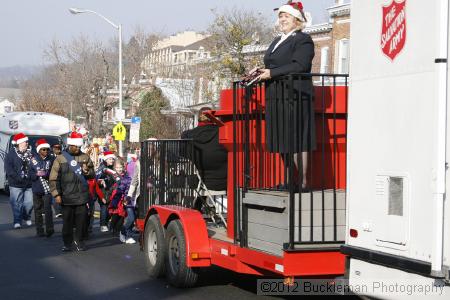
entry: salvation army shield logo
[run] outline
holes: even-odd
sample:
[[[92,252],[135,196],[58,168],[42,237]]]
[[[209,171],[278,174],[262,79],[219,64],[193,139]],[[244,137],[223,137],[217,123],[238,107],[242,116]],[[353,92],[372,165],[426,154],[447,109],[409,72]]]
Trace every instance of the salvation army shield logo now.
[[[407,31],[406,24],[406,0],[400,1],[392,0],[391,4],[382,8],[383,12],[382,26],[381,39],[381,46],[383,53],[387,56],[393,61],[397,56],[403,49],[405,44]]]
[[[18,129],[19,125],[17,120],[10,120],[9,123],[9,128],[13,130],[14,130]]]

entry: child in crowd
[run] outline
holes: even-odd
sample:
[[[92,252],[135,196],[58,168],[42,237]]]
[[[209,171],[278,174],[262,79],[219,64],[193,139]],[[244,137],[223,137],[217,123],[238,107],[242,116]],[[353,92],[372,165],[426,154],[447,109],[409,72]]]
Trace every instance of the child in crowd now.
[[[100,165],[96,172],[96,178],[100,187],[102,190],[104,197],[99,199],[100,211],[100,232],[108,232],[108,223],[110,217],[108,213],[108,207],[109,201],[111,197],[113,186],[119,178],[114,170],[113,171],[114,162],[116,158],[113,152],[104,152],[103,160]]]
[[[125,207],[125,198],[127,195],[131,183],[131,179],[126,172],[126,168],[125,163],[122,159],[118,158],[114,163],[114,171],[117,173],[119,180],[114,183],[113,188],[112,194],[110,198],[110,203],[108,209],[108,211],[111,216],[111,224],[110,226],[113,234],[118,234],[120,230],[127,213]]]

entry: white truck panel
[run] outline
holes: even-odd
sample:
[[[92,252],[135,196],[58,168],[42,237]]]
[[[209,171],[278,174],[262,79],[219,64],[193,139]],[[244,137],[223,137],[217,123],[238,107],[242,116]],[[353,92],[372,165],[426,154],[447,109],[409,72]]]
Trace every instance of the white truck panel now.
[[[392,1],[372,0],[352,1],[351,54],[351,85],[349,97],[348,158],[348,228],[357,229],[360,235],[356,238],[347,237],[347,244],[425,261],[431,261],[433,230],[433,196],[436,190],[436,158],[437,134],[437,76],[435,60],[437,56],[438,34],[438,1],[430,1],[425,5],[421,0],[407,0],[406,9],[406,42],[404,48],[393,61],[381,51],[382,5],[389,5]],[[389,214],[389,186],[393,176],[403,179],[403,215]]]
[[[22,132],[29,135],[62,135],[68,133],[70,130],[69,120],[67,118],[49,113],[37,112],[13,112],[0,116],[0,132],[12,135]]]
[[[14,112],[3,115],[0,115],[0,189],[5,189],[4,159],[9,150],[9,145],[11,136],[20,132],[21,132],[29,136],[45,136],[62,137],[70,131],[70,126],[69,121],[67,118],[49,113],[37,112]]]

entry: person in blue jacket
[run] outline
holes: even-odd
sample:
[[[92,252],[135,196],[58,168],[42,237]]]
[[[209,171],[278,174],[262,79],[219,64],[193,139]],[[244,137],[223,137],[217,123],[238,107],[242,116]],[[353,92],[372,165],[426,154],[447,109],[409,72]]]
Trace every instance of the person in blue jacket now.
[[[33,200],[35,215],[35,220],[37,236],[41,237],[45,236],[50,237],[54,232],[52,206],[52,198],[48,181],[54,158],[50,153],[50,144],[44,139],[39,139],[36,143],[36,150],[37,154],[32,158],[31,163],[30,174],[32,181]],[[45,232],[44,234],[43,221],[43,213],[45,216]]]
[[[10,189],[10,203],[12,208],[14,229],[22,228],[22,221],[25,221],[27,226],[32,226],[31,215],[33,207],[32,196],[32,184],[30,174],[30,162],[32,157],[32,153],[28,146],[28,137],[22,133],[18,133],[13,138],[12,142],[14,146],[8,153],[5,159],[5,171],[8,181]]]

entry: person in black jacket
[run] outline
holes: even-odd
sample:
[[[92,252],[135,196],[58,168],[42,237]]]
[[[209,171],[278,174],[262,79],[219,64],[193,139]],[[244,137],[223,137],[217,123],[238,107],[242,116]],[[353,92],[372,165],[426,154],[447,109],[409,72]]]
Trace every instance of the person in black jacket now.
[[[193,139],[194,145],[194,155],[193,160],[196,167],[200,174],[200,176],[208,189],[212,190],[221,191],[227,189],[227,151],[219,142],[219,127],[208,118],[208,117],[204,112],[212,109],[208,107],[204,107],[200,109],[198,117],[198,125],[196,128],[183,132],[181,136],[182,139]]]
[[[30,173],[32,181],[33,200],[35,215],[36,230],[39,237],[45,236],[50,237],[54,232],[52,206],[51,208],[52,198],[50,191],[49,183],[48,181],[54,158],[50,153],[50,146],[45,139],[39,139],[36,143],[36,150],[37,154],[31,160],[31,164]],[[46,229],[44,234],[43,221],[43,213],[45,216],[45,225]]]
[[[10,203],[12,208],[14,221],[13,222],[15,230],[22,227],[22,221],[25,221],[27,226],[32,226],[31,215],[33,207],[30,171],[30,161],[32,157],[32,153],[28,147],[28,137],[22,133],[18,133],[13,138],[12,142],[14,146],[8,153],[5,159],[5,172],[8,180],[10,191]]]
[[[287,5],[282,5],[278,10],[278,21],[282,34],[273,41],[266,52],[264,58],[265,68],[258,70],[262,72],[258,79],[266,82],[266,139],[268,151],[283,154],[294,153],[293,159],[296,166],[298,161],[297,153],[302,153],[302,188],[306,188],[308,152],[315,149],[316,144],[313,97],[313,86],[311,77],[303,76],[293,79],[292,86],[289,80],[281,77],[285,75],[304,73],[310,73],[314,54],[314,44],[310,36],[301,31],[306,20],[301,2],[293,2],[289,1]],[[292,88],[292,94],[288,92]],[[289,161],[284,162],[289,165]]]
[[[63,252],[72,251],[72,243],[74,244],[77,251],[84,251],[83,234],[85,230],[87,214],[87,204],[89,200],[89,188],[86,180],[95,178],[95,174],[93,164],[88,155],[81,152],[80,149],[83,144],[83,139],[80,133],[73,132],[67,139],[68,149],[60,155],[56,157],[51,170],[49,180],[51,193],[57,202],[62,205],[63,223],[62,233],[64,245],[62,249]],[[76,229],[74,234],[73,230],[74,224]]]
[[[111,217],[109,214],[108,209],[110,198],[113,191],[113,186],[119,178],[113,169],[113,168],[116,157],[114,153],[110,151],[103,152],[103,160],[96,171],[96,178],[101,189],[104,195],[104,199],[97,199],[100,207],[100,232],[108,232],[108,224]]]

